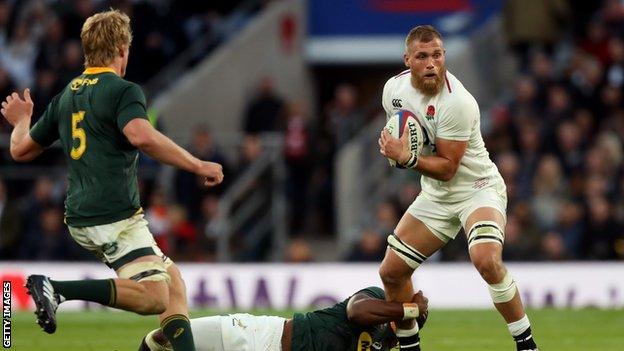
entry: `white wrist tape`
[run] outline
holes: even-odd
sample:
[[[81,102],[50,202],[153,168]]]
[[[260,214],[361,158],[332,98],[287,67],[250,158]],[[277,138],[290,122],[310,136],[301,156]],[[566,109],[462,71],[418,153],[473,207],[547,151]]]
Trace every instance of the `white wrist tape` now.
[[[415,303],[403,303],[403,309],[404,313],[403,320],[414,319],[418,317],[419,315],[419,308],[417,304]]]
[[[404,162],[403,166],[406,168],[412,168],[412,169],[416,167],[418,161],[418,157],[416,153],[413,150],[409,159],[405,164]]]

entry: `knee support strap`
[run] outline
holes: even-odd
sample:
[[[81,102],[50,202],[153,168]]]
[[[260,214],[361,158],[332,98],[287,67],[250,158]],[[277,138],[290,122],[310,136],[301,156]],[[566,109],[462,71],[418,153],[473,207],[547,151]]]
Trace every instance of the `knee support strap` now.
[[[468,243],[469,249],[473,246],[480,243],[493,242],[498,243],[502,245],[504,242],[504,233],[497,223],[493,221],[480,221],[475,223],[471,228],[468,234]]]
[[[517,287],[515,282],[507,272],[505,276],[500,283],[494,284],[489,284],[489,290],[490,294],[494,303],[503,303],[511,301],[515,295],[517,290]]]
[[[118,272],[118,276],[121,278],[130,279],[138,282],[145,281],[163,281],[170,282],[170,277],[167,271],[168,265],[164,262],[136,262],[134,263],[130,263]]]
[[[413,269],[418,268],[428,257],[424,255],[414,248],[402,241],[397,235],[393,233],[387,237],[388,247],[394,251],[399,257],[405,261],[407,265]]]

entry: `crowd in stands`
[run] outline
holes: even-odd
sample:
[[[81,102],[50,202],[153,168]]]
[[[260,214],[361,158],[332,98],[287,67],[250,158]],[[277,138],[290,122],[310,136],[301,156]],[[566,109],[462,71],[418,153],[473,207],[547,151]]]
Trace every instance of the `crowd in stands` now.
[[[518,72],[512,89],[501,96],[496,105],[481,113],[489,119],[483,132],[487,148],[506,182],[509,198],[504,256],[508,260],[624,260],[624,6],[618,1],[605,1],[602,5],[580,17],[574,9],[559,8],[557,15],[543,20],[553,22],[554,37],[540,31],[533,38],[509,34],[510,50],[516,53]],[[285,189],[290,211],[288,231],[292,239],[282,259],[290,263],[315,261],[315,253],[306,240],[306,234],[332,233],[334,229],[333,169],[335,152],[356,134],[369,117],[362,112],[357,87],[348,84],[336,85],[333,98],[320,109],[318,117],[313,116],[309,108],[295,101],[285,101],[275,90],[270,78],[264,78],[245,109],[241,130],[244,134],[237,157],[229,158],[216,145],[209,130],[198,125],[188,148],[196,156],[223,164],[227,183],[214,189],[205,189],[194,175],[178,170],[173,179],[173,192],[169,195],[153,181],[141,179],[142,200],[151,231],[164,252],[178,260],[212,261],[216,259],[216,233],[210,233],[210,224],[218,216],[220,195],[262,151],[260,135],[265,132],[279,132],[284,138],[283,153],[287,171]],[[93,3],[87,0],[66,2],[22,1],[0,1],[0,95],[32,83],[36,102],[49,100],[64,82],[82,70],[77,24],[95,10]],[[40,176],[21,192],[8,189],[9,180],[0,181],[0,258],[46,260],[89,259],[89,255],[73,243],[63,223],[62,204],[65,184],[62,179]],[[128,71],[136,81],[143,82],[182,49],[197,32],[208,30],[220,11],[197,5],[174,6],[163,12],[152,2],[110,1],[116,7],[127,6],[135,18],[135,45],[130,57],[135,66]],[[386,247],[385,239],[421,189],[415,176],[378,205],[369,226],[363,229],[360,238],[343,258],[348,261],[381,261]],[[460,235],[432,260],[465,260],[467,256],[465,236]],[[266,260],[266,250],[239,248],[236,260]],[[152,24],[173,18],[183,18],[184,25],[177,28]],[[147,67],[138,67],[141,56],[154,58]],[[6,149],[0,159],[3,164],[10,163]],[[232,245],[245,241],[235,235]],[[575,26],[565,25],[565,16]],[[0,133],[9,130],[0,123]]]

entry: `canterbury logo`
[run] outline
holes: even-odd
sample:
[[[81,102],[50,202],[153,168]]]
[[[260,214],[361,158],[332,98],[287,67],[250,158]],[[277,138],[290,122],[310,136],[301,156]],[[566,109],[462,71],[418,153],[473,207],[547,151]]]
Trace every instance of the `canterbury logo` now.
[[[175,332],[173,337],[174,339],[178,337],[184,332],[184,328],[180,327],[181,328],[178,328]]]
[[[392,99],[392,106],[396,108],[402,108],[402,99]]]

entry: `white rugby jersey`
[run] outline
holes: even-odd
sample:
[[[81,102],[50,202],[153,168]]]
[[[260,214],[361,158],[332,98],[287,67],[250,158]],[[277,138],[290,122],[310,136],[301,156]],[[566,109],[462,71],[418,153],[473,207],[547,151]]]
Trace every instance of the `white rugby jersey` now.
[[[448,140],[468,141],[467,148],[454,177],[448,182],[438,180],[422,175],[421,180],[422,193],[432,200],[444,202],[455,202],[464,200],[470,197],[476,190],[502,183],[502,178],[496,166],[490,159],[483,140],[480,129],[480,114],[477,102],[457,78],[447,71],[444,86],[437,95],[429,97],[422,94],[411,85],[411,76],[410,71],[406,70],[388,80],[383,89],[382,104],[388,118],[396,112],[403,109],[408,110],[416,115],[426,134],[422,155],[436,155],[435,141],[439,138]]]

